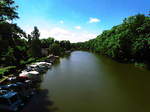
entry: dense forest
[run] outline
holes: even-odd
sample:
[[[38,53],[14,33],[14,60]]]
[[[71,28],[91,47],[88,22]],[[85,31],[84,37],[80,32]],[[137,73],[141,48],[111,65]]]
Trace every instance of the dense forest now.
[[[39,29],[35,26],[31,34],[26,34],[15,22],[14,24],[15,19],[19,19],[19,17],[17,11],[18,6],[16,6],[14,0],[1,0],[0,3],[0,69],[0,74],[7,70],[8,69],[16,67],[19,67],[20,65],[24,65],[31,62],[36,60],[37,59],[44,57],[49,54],[60,55],[61,55],[67,50],[71,49],[71,45],[69,41],[57,41],[52,38],[43,39],[39,39],[40,35],[40,33]]]
[[[133,62],[149,64],[150,62],[150,17],[146,16],[142,14],[137,14],[137,15],[129,17],[124,19],[122,24],[112,27],[112,29],[104,31],[101,35],[97,36],[97,38],[90,40],[86,42],[80,43],[75,43],[74,46],[76,49],[80,49],[89,50],[98,53],[106,55],[112,58],[122,62]]]

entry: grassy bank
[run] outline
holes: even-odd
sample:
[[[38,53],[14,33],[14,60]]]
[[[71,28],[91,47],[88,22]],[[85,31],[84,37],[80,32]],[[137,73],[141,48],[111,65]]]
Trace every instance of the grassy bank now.
[[[1,77],[6,74],[10,73],[13,69],[16,69],[16,66],[7,66],[9,67],[0,68],[0,77]]]
[[[26,61],[22,61],[19,66],[11,66],[0,68],[0,80],[3,80],[5,77],[2,76],[7,76],[11,74],[15,75],[19,73],[21,71],[28,65],[38,62],[45,61],[47,61],[51,63],[55,63],[60,57],[62,57],[71,52],[72,51],[68,52],[69,51],[61,53],[61,56],[54,56],[54,55],[38,58],[30,58]]]

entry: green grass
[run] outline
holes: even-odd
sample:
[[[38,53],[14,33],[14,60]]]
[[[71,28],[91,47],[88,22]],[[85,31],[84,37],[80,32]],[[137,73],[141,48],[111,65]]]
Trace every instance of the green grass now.
[[[10,71],[11,69],[15,69],[17,67],[15,66],[7,66],[9,67],[0,68],[0,75],[4,75],[5,73]]]
[[[141,68],[146,68],[147,67],[146,64],[142,63],[135,63],[135,66]]]
[[[38,62],[39,61],[43,61],[47,59],[47,57],[43,57],[36,60]]]

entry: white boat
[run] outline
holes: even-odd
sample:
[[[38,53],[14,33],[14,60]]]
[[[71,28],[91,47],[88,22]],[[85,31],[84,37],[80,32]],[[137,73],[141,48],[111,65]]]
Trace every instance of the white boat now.
[[[31,71],[29,72],[23,71],[23,72],[19,74],[19,77],[25,78],[29,79],[33,81],[41,81],[39,74],[38,76],[39,72],[35,71]]]
[[[28,74],[39,75],[39,72],[35,71],[31,71],[27,73],[30,73]]]

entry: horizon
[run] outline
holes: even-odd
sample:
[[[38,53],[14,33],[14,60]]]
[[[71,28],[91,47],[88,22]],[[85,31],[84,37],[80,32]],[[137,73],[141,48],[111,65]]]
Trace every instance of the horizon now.
[[[40,38],[45,38],[52,37],[57,40],[61,41],[62,40],[68,40],[73,43],[78,42],[82,42],[87,41],[94,38],[99,35],[105,30],[107,30],[121,23],[122,23],[123,19],[129,16],[131,16],[135,15],[139,13],[143,14],[147,14],[150,9],[149,7],[150,1],[148,0],[142,0],[144,1],[136,0],[131,1],[129,0],[124,1],[122,0],[94,0],[96,1],[88,0],[78,0],[74,1],[68,0],[38,0],[38,2],[35,0],[28,1],[28,0],[21,1],[19,0],[15,0],[16,4],[19,6],[18,11],[20,19],[16,20],[15,22],[28,34],[33,31],[34,26],[38,27],[41,34]]]

